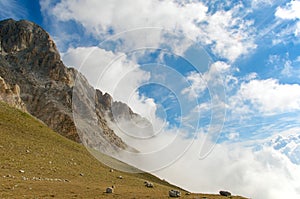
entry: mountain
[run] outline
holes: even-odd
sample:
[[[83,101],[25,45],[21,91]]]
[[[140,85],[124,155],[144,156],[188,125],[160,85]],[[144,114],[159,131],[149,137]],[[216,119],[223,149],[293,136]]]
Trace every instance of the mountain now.
[[[113,107],[117,107],[118,111],[115,111],[123,117],[132,117],[127,114],[135,115],[127,105],[123,103],[113,101],[112,97],[108,94],[95,89],[91,86],[83,75],[73,68],[67,68],[62,62],[58,51],[55,44],[47,32],[37,25],[29,21],[24,20],[16,21],[12,19],[8,19],[0,22],[0,71],[1,81],[8,85],[16,85],[16,89],[20,99],[18,107],[24,110],[26,108],[29,113],[42,121],[55,131],[68,138],[77,142],[84,140],[89,140],[86,144],[94,148],[98,148],[104,151],[123,149],[131,149],[114,132],[107,124],[107,120],[105,116],[108,114],[113,122],[112,112]],[[85,124],[79,124],[77,130],[73,117],[74,111],[84,109],[85,115],[79,115]],[[95,131],[97,135],[97,139],[85,139],[84,131]],[[95,113],[94,118],[96,125],[91,127],[90,113]],[[74,99],[78,102],[75,106],[71,104]],[[76,92],[74,92],[74,87],[76,82],[78,82],[76,86]]]

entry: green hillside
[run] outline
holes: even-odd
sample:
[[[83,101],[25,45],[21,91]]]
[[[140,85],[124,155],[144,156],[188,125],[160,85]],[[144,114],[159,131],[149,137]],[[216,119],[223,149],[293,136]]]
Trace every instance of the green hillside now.
[[[20,111],[0,102],[0,198],[91,198],[168,198],[168,190],[176,188],[167,183],[149,174],[144,173],[140,174],[133,174],[116,171],[110,173],[110,168],[100,163],[86,150],[84,146],[69,140],[52,131],[45,125],[28,114]],[[207,195],[197,194],[185,195],[185,191],[181,190],[183,196],[181,198],[201,198],[206,197],[211,199],[226,198],[218,195]],[[113,194],[104,194],[106,187],[114,185],[115,189]],[[146,188],[143,181],[148,181],[153,182],[155,188]],[[121,175],[123,179],[117,177]],[[242,198],[240,197],[231,197],[234,198]]]

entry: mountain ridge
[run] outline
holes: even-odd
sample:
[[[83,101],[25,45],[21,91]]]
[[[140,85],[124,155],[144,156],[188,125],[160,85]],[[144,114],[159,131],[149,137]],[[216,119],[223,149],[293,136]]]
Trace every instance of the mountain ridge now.
[[[98,126],[102,131],[102,137],[110,144],[114,145],[113,149],[124,149],[129,147],[108,127],[105,115],[107,113],[112,116],[111,109],[114,102],[111,96],[107,93],[103,94],[100,90],[95,89],[90,85],[85,77],[74,68],[67,68],[63,63],[55,44],[48,33],[39,26],[30,21],[24,20],[16,21],[12,19],[8,19],[0,22],[0,76],[9,84],[13,85],[17,84],[20,88],[20,98],[27,108],[28,112],[47,124],[50,128],[68,138],[77,142],[81,142],[80,133],[76,127],[73,118],[73,111],[72,102],[74,95],[73,91],[76,77],[83,86],[83,88],[95,96],[95,106],[97,113]],[[130,108],[125,104],[122,105],[133,114]],[[102,143],[93,143],[94,146]]]

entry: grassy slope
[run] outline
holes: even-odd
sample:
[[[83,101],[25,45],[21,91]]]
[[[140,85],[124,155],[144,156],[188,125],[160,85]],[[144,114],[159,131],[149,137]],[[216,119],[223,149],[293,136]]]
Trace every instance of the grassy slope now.
[[[29,115],[0,102],[0,198],[87,198],[168,198],[168,191],[175,187],[149,174],[130,174],[117,171],[109,172],[110,168],[100,163],[81,145],[71,141],[50,130],[47,126],[41,123]],[[226,198],[216,195],[193,194],[186,196],[182,190],[183,198],[199,198],[206,197],[211,199]],[[115,193],[111,194],[104,194],[105,188],[112,185],[116,186]],[[144,187],[144,180],[154,182],[155,188],[152,189]],[[119,174],[123,176],[123,179],[118,179]],[[33,180],[34,177],[43,179],[41,180]],[[24,173],[20,173],[19,170],[24,170]],[[84,174],[82,177],[80,173]],[[63,180],[62,183],[59,179]]]

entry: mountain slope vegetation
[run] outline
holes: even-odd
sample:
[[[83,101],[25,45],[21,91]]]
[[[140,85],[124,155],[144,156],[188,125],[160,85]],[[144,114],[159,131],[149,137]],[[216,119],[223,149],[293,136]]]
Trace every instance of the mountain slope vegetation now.
[[[178,188],[150,174],[144,173],[126,173],[118,171],[111,172],[109,167],[99,162],[80,144],[72,141],[58,134],[30,115],[17,109],[11,107],[4,103],[0,102],[0,189],[0,199],[9,198],[168,198],[168,190]],[[183,193],[181,198],[199,198],[206,197],[212,199],[226,198],[218,195],[196,194],[185,195],[186,191],[178,189]],[[115,185],[114,193],[110,194],[105,193],[105,188]],[[144,186],[145,180],[154,183],[154,188],[148,188]],[[118,161],[104,155],[102,155],[114,161]],[[243,198],[241,197],[231,197],[234,198]],[[122,179],[118,178],[122,175]]]

